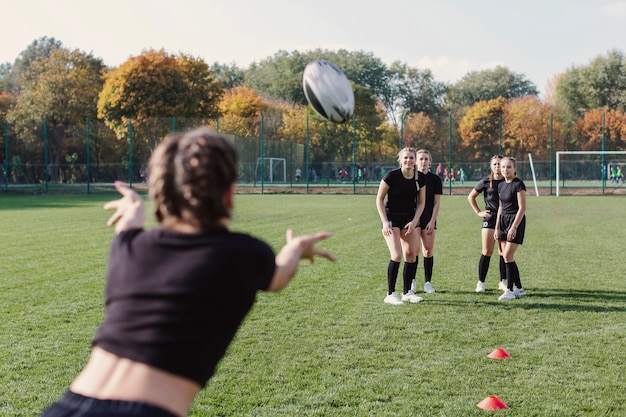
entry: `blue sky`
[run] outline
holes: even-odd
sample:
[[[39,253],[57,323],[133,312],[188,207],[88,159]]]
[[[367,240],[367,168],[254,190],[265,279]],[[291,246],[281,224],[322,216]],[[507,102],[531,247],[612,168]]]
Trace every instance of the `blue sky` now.
[[[89,0],[0,0],[0,63],[11,62],[34,40],[44,36],[53,37],[69,48],[83,50],[103,59],[106,65],[115,66],[148,48],[163,49],[171,53],[184,53],[202,58],[209,63],[235,64],[242,68],[271,56],[280,50],[303,52],[319,48],[370,52],[388,64],[397,59],[414,67],[431,69],[438,81],[455,82],[468,72],[502,65],[517,73],[523,74],[543,92],[548,80],[571,67],[583,65],[614,48],[626,53],[626,0],[344,0],[274,0],[265,2],[257,0],[113,0],[105,2]]]

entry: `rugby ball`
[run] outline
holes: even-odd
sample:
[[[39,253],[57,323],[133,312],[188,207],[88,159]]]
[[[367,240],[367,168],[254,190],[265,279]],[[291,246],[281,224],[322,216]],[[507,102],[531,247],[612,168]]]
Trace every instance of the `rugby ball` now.
[[[316,113],[325,119],[337,123],[344,123],[352,118],[354,111],[355,102],[354,93],[347,77],[337,66],[325,60],[316,60],[308,63],[303,72],[302,83],[305,96],[308,102]]]

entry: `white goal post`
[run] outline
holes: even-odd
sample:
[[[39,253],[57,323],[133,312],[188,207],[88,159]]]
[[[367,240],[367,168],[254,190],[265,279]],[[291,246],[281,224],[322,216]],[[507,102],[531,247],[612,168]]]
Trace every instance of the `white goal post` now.
[[[617,154],[626,155],[626,151],[557,151],[556,154],[556,196],[560,196],[560,156],[563,155],[575,154],[586,155],[615,155]]]
[[[287,182],[286,162],[286,158],[266,157],[264,158],[258,158],[255,169],[255,173],[258,175],[262,175],[262,178],[270,183],[281,182]],[[265,173],[258,172],[264,167]]]

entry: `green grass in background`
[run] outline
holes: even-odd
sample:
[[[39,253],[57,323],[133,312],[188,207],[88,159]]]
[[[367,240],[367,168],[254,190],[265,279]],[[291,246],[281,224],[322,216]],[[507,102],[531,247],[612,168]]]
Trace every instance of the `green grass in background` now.
[[[438,225],[433,284],[438,293],[424,295],[425,303],[390,307],[382,302],[386,289],[386,268],[389,257],[371,195],[237,195],[232,229],[258,235],[279,250],[288,226],[298,234],[327,230],[335,235],[320,245],[338,256],[337,264],[318,258],[313,265],[303,262],[298,276],[281,294],[262,294],[206,389],[198,396],[189,415],[196,416],[476,416],[487,414],[475,405],[488,395],[496,395],[511,407],[498,415],[533,416],[593,416],[626,415],[623,393],[626,368],[626,296],[622,250],[626,229],[623,225],[624,201],[621,197],[529,197],[526,239],[516,256],[528,297],[505,303],[497,301],[498,261],[494,256],[485,294],[474,293],[480,249],[480,219],[473,214],[464,196],[443,196]],[[26,196],[4,195],[0,197],[0,313],[0,416],[36,416],[47,404],[59,398],[86,361],[93,335],[102,318],[104,278],[108,246],[114,232],[104,226],[108,216],[101,205],[113,196]],[[513,355],[500,362],[485,357],[498,346]],[[423,276],[421,255],[418,278]],[[237,297],[235,289],[224,297]]]

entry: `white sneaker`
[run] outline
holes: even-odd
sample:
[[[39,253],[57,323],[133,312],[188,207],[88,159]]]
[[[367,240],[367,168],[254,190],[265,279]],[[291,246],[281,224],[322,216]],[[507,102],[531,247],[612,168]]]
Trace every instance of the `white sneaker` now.
[[[416,281],[414,278],[411,283],[410,291],[413,291],[411,292],[416,293],[417,289],[416,291]]]
[[[507,291],[502,294],[498,299],[500,301],[507,301],[514,300],[516,297],[515,292],[507,289]]]
[[[429,294],[431,293],[435,293],[435,291],[433,287],[432,286],[431,282],[426,282],[424,285],[424,292]]]
[[[386,296],[384,300],[385,303],[393,305],[401,305],[404,303],[403,302],[395,291],[393,293]]]
[[[475,292],[479,293],[481,292],[485,292],[486,288],[486,286],[485,282],[478,281],[476,287]]]
[[[502,291],[507,291],[507,289],[508,289],[506,284],[505,281],[502,280],[499,282],[498,289]]]
[[[524,288],[520,288],[514,287],[514,293],[516,297],[521,297],[526,295]]]
[[[410,291],[405,294],[402,295],[402,301],[407,301],[411,303],[418,303],[423,301],[425,300],[421,297],[417,296],[413,291]]]

